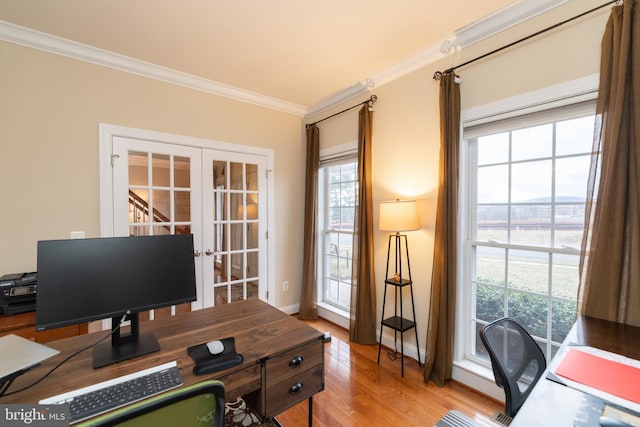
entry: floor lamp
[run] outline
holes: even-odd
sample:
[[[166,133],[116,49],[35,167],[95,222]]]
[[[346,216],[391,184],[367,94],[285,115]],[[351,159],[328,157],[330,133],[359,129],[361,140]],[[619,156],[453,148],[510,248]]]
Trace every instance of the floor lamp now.
[[[385,231],[391,231],[396,233],[389,235],[387,262],[385,277],[385,285],[382,310],[378,355],[378,365],[380,361],[380,355],[383,333],[383,327],[391,328],[394,332],[394,346],[397,346],[397,335],[400,331],[402,371],[404,377],[404,343],[403,334],[410,329],[414,328],[418,358],[418,363],[421,364],[416,323],[415,309],[412,286],[412,282],[408,249],[407,236],[400,232],[420,229],[420,225],[417,210],[416,200],[397,200],[380,202],[379,221],[379,229]],[[410,290],[413,319],[404,318],[402,290],[406,286]],[[393,287],[395,298],[393,316],[385,318],[385,310],[388,285]],[[394,255],[393,274],[389,272],[392,247],[392,239],[394,243]],[[406,261],[406,273],[403,275],[403,267]],[[403,240],[404,242],[404,261],[403,258]]]

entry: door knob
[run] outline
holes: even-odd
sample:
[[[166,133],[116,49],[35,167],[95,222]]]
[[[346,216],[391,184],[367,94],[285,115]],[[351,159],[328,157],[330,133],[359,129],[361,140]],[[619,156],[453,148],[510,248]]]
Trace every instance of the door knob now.
[[[201,256],[201,252],[200,250],[196,250],[195,252],[194,250],[194,257],[199,257]]]
[[[208,248],[205,252],[205,253],[207,256],[211,256],[213,253],[213,251],[209,249]]]

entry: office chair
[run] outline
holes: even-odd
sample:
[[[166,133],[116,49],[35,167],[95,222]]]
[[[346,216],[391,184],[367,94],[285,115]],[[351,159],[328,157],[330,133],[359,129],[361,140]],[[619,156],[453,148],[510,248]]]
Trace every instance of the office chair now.
[[[490,323],[481,330],[480,337],[489,354],[495,378],[496,384],[504,389],[505,395],[505,414],[510,417],[515,416],[546,368],[546,360],[543,352],[528,332],[514,320],[507,318],[501,318]]]
[[[208,380],[189,386],[175,389],[143,401],[135,403],[79,424],[79,426],[86,427],[120,426],[124,427],[149,426],[205,426],[220,427],[224,426],[224,386],[222,382],[215,380]]]

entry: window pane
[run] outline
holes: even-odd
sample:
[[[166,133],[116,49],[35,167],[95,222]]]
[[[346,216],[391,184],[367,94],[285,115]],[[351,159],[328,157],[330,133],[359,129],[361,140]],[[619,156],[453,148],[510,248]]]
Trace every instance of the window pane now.
[[[509,159],[509,133],[507,132],[481,137],[477,139],[478,151],[478,165],[483,165],[507,162]]]
[[[475,310],[477,319],[482,320],[488,323],[492,321],[505,316],[504,305],[504,288],[480,283],[476,284]]]
[[[526,202],[551,201],[552,179],[552,163],[549,159],[544,161],[539,161],[514,164],[512,168],[512,179],[511,202]]]
[[[477,210],[477,233],[476,240],[485,241],[508,242],[508,206],[504,205],[480,205]]]
[[[547,204],[541,205],[513,205],[511,211],[511,243],[539,246],[549,246],[551,242],[551,205]]]
[[[546,295],[534,294],[510,290],[508,293],[508,316],[512,318],[526,329],[531,335],[542,338],[547,338],[547,311],[548,313],[547,299]]]
[[[478,168],[477,177],[477,186],[478,190],[477,201],[479,203],[507,203],[509,194],[508,190],[509,186],[509,170],[507,165],[503,165],[499,166],[491,166]]]
[[[585,208],[584,204],[569,204],[567,205],[557,205],[556,210],[554,232],[554,246],[560,248],[565,248],[569,247],[578,250],[581,248],[581,244],[584,227],[584,220]]]
[[[475,280],[483,283],[495,285],[501,285],[505,283],[505,269],[506,265],[505,254],[505,250],[500,248],[484,247],[480,246],[476,248],[476,271]]]
[[[525,290],[538,293],[547,293],[549,280],[549,262],[548,255],[543,252],[538,252],[518,250],[510,250],[508,261],[508,283],[511,288]]]
[[[575,321],[576,311],[576,305],[574,300],[557,300],[552,302],[552,334],[551,339],[556,342],[562,342],[568,333]]]
[[[546,124],[540,126],[532,127],[513,131],[512,136],[512,161],[526,160],[551,157],[552,153],[552,148],[553,124]]]
[[[587,187],[587,181],[590,164],[590,156],[579,156],[557,159],[556,162],[556,191],[555,196],[557,202],[578,202],[585,203]]]
[[[594,115],[560,122],[556,124],[556,155],[563,155],[579,153],[590,153],[592,150],[592,145],[594,129]]]
[[[577,295],[579,283],[579,255],[554,254],[553,257],[552,271],[553,285],[551,294],[553,297],[557,297],[569,299],[575,299]]]

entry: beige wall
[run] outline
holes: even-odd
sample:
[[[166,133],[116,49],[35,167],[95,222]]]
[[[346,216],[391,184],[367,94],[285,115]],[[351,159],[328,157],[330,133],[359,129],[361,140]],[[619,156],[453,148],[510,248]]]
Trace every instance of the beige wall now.
[[[35,245],[38,239],[67,238],[70,231],[83,230],[90,236],[99,236],[98,185],[98,123],[106,123],[274,149],[275,155],[275,304],[282,307],[298,303],[302,248],[304,163],[304,132],[297,117],[7,43],[0,42],[0,161],[0,195],[4,204],[0,222],[0,274],[36,269]],[[419,337],[424,348],[429,300],[439,149],[438,83],[432,80],[433,72],[450,67],[598,5],[594,0],[572,1],[540,17],[473,46],[374,90],[379,99],[374,112],[374,201],[411,197],[419,200],[423,229],[408,233],[417,305]],[[462,106],[466,109],[598,72],[600,39],[608,13],[609,8],[458,71],[462,78]],[[322,147],[353,141],[357,138],[357,113],[353,111],[320,124]],[[376,230],[376,262],[378,313],[381,309],[387,234]],[[310,122],[368,98],[368,94],[311,118]],[[281,293],[281,282],[290,281],[290,291]]]
[[[572,2],[545,15],[471,47],[373,90],[378,97],[373,119],[373,165],[374,225],[378,223],[377,202],[397,198],[416,198],[419,202],[422,224],[422,230],[407,233],[414,286],[420,347],[424,349],[429,305],[438,174],[439,130],[438,83],[432,79],[433,74],[516,40],[596,6],[598,2],[581,0]],[[462,78],[461,95],[463,109],[479,106],[506,98],[598,73],[600,40],[608,14],[608,7],[602,11],[457,71]],[[322,148],[357,138],[357,116],[354,112],[343,115],[319,125]],[[378,311],[378,323],[381,317],[388,233],[375,230],[375,250]],[[308,119],[313,121],[366,99],[367,95]],[[406,342],[414,343],[413,333],[406,335]],[[405,305],[410,302],[406,296]]]
[[[300,142],[300,117],[223,98],[0,41],[0,160],[0,196],[3,208],[0,217],[0,274],[36,270],[36,241],[43,239],[68,238],[71,231],[84,230],[87,237],[99,237],[98,124],[103,123],[274,149],[275,220],[275,284],[288,280],[293,284],[301,275],[302,186],[304,173],[304,155]],[[274,303],[279,306],[295,305],[299,299],[296,287],[287,292],[279,292],[281,286],[275,286],[276,292]]]

